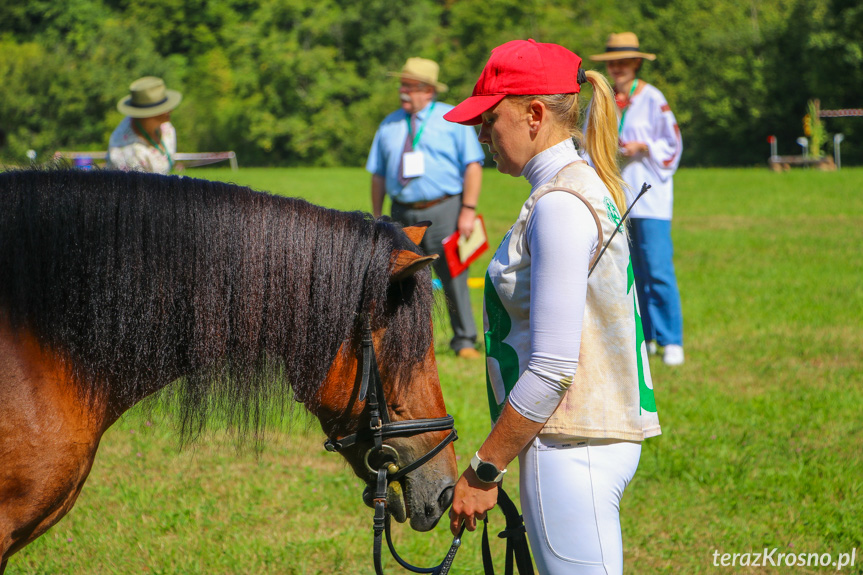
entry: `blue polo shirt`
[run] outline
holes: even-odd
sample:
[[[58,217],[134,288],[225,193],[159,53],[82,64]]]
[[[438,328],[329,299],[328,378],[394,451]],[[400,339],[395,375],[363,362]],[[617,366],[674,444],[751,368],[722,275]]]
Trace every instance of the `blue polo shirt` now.
[[[443,196],[460,194],[463,190],[463,178],[466,167],[473,162],[483,163],[484,153],[478,141],[474,127],[447,122],[442,116],[454,107],[437,101],[432,109],[431,103],[417,114],[416,129],[428,118],[415,150],[423,151],[425,170],[424,175],[410,180],[404,188],[399,184],[399,170],[405,140],[408,134],[408,115],[402,108],[387,116],[381,124],[375,136],[367,161],[366,168],[368,172],[385,178],[387,194],[400,203],[410,203],[437,199]]]

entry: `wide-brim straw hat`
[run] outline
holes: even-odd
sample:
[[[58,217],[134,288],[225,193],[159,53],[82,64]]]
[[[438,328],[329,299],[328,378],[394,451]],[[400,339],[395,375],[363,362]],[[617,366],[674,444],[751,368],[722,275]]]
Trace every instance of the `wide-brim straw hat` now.
[[[634,58],[641,58],[653,61],[656,57],[655,54],[646,53],[639,51],[639,41],[635,33],[629,32],[624,32],[620,33],[611,33],[606,44],[606,50],[603,54],[592,55],[588,57],[594,61],[607,61]]]
[[[437,92],[442,93],[448,91],[448,86],[438,81],[439,71],[439,65],[435,62],[431,60],[422,58],[413,57],[407,59],[406,63],[399,72],[388,72],[388,76],[417,81],[429,85],[434,86]]]
[[[177,91],[167,89],[164,82],[160,77],[147,76],[135,80],[130,86],[130,95],[125,97],[118,102],[117,107],[118,111],[126,116],[133,118],[146,118],[158,116],[172,110],[178,106],[182,99],[182,94]]]

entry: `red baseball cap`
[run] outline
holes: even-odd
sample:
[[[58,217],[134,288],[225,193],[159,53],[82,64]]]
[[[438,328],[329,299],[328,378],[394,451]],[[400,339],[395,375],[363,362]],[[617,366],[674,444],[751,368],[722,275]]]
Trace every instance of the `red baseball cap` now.
[[[493,49],[471,96],[444,115],[445,120],[466,125],[477,125],[481,123],[481,115],[496,105],[507,95],[538,95],[580,93],[578,73],[582,59],[571,51],[557,44],[540,43],[530,39],[511,41]]]

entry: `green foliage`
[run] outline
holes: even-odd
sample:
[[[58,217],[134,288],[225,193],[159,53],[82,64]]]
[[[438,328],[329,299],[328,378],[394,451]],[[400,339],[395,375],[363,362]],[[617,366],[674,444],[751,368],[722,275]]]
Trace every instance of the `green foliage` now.
[[[42,159],[59,149],[103,149],[120,116],[114,108],[132,80],[144,74],[160,75],[185,98],[173,117],[181,151],[236,150],[242,165],[362,165],[378,122],[397,105],[395,82],[386,76],[412,55],[434,58],[442,65],[441,79],[452,88],[443,100],[455,102],[468,95],[492,47],[519,37],[563,44],[583,56],[602,51],[608,33],[628,29],[638,32],[643,48],[658,54],[656,62],[646,62],[641,75],[664,91],[682,127],[685,165],[762,164],[768,153],[764,138],[776,134],[781,153],[793,153],[807,101],[819,97],[824,109],[859,107],[863,84],[863,6],[854,0],[629,0],[622,3],[524,0],[418,0],[410,2],[331,0],[34,0],[0,4],[0,162],[21,163],[28,148],[36,149]],[[844,164],[863,161],[863,121],[857,118],[829,119],[826,129],[845,134]],[[587,61],[585,66],[604,71],[604,65]]]
[[[805,134],[810,137],[809,152],[811,156],[818,157],[822,156],[822,147],[827,136],[823,124],[819,115],[819,108],[814,100],[808,102],[805,120],[804,132],[808,129],[809,133]]]

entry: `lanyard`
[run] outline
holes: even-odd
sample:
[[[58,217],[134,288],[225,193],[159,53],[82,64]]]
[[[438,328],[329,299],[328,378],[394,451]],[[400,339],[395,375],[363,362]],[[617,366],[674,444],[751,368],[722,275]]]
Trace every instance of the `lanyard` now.
[[[169,171],[173,168],[174,163],[167,148],[161,140],[158,145],[143,128],[137,120],[133,120],[135,125],[141,133],[143,133],[148,142],[159,151],[166,157],[169,163]]]
[[[634,79],[627,99],[627,103],[626,108],[623,109],[619,123],[619,128],[618,132],[621,133],[623,127],[626,114],[631,101],[631,98],[635,91],[638,84],[638,78]]]
[[[423,131],[426,125],[430,118],[436,103],[434,100],[429,110],[428,114],[426,118],[422,123],[413,139],[412,148],[415,149],[419,142]],[[406,119],[408,126],[408,134],[410,135],[412,132],[412,126],[411,117],[409,114]]]

